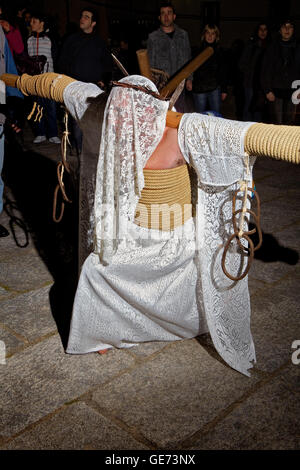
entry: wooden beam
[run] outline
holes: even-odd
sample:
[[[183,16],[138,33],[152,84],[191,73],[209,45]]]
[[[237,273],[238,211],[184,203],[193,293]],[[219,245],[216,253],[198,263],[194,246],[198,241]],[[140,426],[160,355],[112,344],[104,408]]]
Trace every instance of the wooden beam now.
[[[147,49],[141,49],[136,51],[138,61],[140,70],[140,74],[151,80],[153,80],[150,66]]]
[[[208,47],[190,62],[172,79],[170,81],[160,92],[161,96],[165,98],[169,96],[177,87],[180,83],[180,82],[188,77],[204,63],[214,52],[213,47]]]

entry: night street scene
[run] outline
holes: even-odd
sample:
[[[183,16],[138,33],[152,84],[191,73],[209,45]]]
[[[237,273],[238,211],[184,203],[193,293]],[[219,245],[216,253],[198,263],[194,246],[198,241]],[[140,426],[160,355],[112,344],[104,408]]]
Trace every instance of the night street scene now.
[[[200,465],[204,457],[236,457],[230,451],[247,451],[247,457],[266,455],[285,458],[300,451],[300,209],[300,3],[296,0],[143,1],[131,0],[84,1],[76,0],[0,1],[0,459],[60,455],[60,451],[96,451],[99,464],[142,468],[158,465]]]

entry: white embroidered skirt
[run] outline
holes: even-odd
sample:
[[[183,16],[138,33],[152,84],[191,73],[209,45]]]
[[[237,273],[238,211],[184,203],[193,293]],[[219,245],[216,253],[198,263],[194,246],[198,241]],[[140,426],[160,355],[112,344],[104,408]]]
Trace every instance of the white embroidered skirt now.
[[[195,261],[195,246],[194,219],[189,219],[184,225],[170,232],[164,232],[142,228],[132,223],[127,239],[120,244],[111,264],[104,266],[100,263],[97,254],[90,254],[83,265],[74,303],[67,353],[76,354],[86,353],[112,347],[123,348],[134,346],[142,342],[175,340],[194,337],[209,330],[197,300],[201,297]]]

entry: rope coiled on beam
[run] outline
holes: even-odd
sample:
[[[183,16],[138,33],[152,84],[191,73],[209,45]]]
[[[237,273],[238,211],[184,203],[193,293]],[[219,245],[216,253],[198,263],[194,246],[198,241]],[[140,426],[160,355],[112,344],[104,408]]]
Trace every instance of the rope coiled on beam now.
[[[44,98],[46,98],[62,103],[64,102],[63,97],[63,93],[66,86],[73,82],[77,81],[72,78],[62,74],[52,73],[44,73],[44,74],[32,76],[27,74],[22,74],[24,75],[18,77],[16,81],[16,86],[24,95],[29,96],[38,96]]]
[[[278,125],[259,123],[254,123],[248,130],[246,134],[244,146],[245,150],[249,155],[260,156],[265,156],[294,163],[300,163],[300,129],[298,126]]]

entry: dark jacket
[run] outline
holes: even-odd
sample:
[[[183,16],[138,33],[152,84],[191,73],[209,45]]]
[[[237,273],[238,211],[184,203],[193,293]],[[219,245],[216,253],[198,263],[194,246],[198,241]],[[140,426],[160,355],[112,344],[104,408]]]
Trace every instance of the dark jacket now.
[[[174,24],[174,33],[172,38],[160,28],[154,31],[148,36],[147,47],[150,65],[153,68],[162,70],[172,76],[191,59],[191,51],[188,33]]]
[[[296,40],[293,38],[289,41],[282,41],[280,37],[275,39],[273,43],[267,48],[263,61],[261,77],[262,88],[266,94],[271,91],[279,98],[289,98],[294,90],[292,88],[292,82],[300,78],[300,47]]]
[[[97,83],[99,81],[109,81],[111,78],[112,64],[111,57],[107,49],[104,41],[95,33],[85,33],[80,31],[69,36],[64,42],[58,61],[58,71],[78,80],[85,82]]]
[[[228,76],[228,72],[226,63],[225,58],[225,53],[219,45],[215,44],[209,44],[204,41],[201,46],[196,52],[196,56],[197,55],[209,46],[214,47],[214,54],[205,62],[194,72],[193,85],[193,93],[203,93],[215,90],[218,87],[220,87],[222,93],[227,93]]]
[[[244,87],[254,89],[261,88],[261,79],[260,81],[263,59],[264,55],[267,48],[267,43],[265,42],[259,41],[252,38],[246,45],[243,52],[239,62],[239,68],[243,74],[243,81]]]

